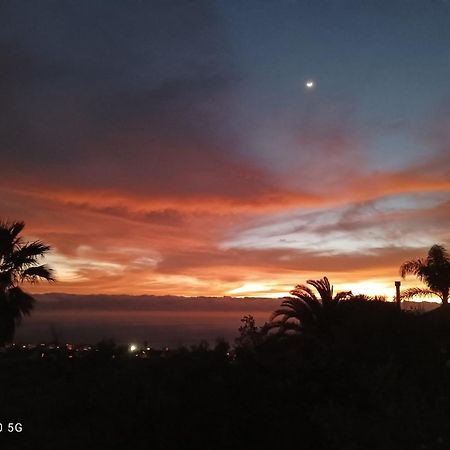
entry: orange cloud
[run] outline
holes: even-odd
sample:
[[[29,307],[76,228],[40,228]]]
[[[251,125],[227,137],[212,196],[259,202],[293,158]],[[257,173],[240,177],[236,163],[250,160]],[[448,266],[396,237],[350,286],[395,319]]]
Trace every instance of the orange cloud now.
[[[166,199],[149,199],[135,196],[80,192],[49,192],[45,190],[28,194],[24,191],[4,190],[3,210],[7,217],[27,220],[29,237],[44,239],[54,247],[56,256],[53,260],[61,281],[55,286],[40,285],[33,288],[38,291],[56,290],[78,293],[143,293],[190,295],[221,295],[226,293],[248,295],[274,295],[289,290],[292,285],[308,278],[316,278],[326,274],[337,283],[346,284],[363,280],[391,280],[397,277],[397,269],[402,260],[425,253],[425,249],[389,248],[369,252],[329,255],[289,248],[269,249],[221,248],[221,244],[229,235],[258,222],[259,218],[270,217],[273,210],[285,211],[294,208],[291,203],[284,204],[262,198],[253,203],[253,209],[244,199],[237,209],[228,208],[231,199],[200,200]],[[366,186],[362,179],[352,180],[345,190],[354,195],[346,200],[374,198],[391,193],[449,190],[446,179],[438,180],[417,174],[412,170],[406,173],[373,175]],[[329,231],[346,230],[355,232],[362,227],[383,226],[383,222],[410,223],[426,226],[450,222],[450,211],[447,203],[433,208],[402,211],[395,211],[356,221],[354,217],[327,227]],[[343,192],[336,192],[336,196],[318,200],[314,203],[298,201],[301,206],[329,207],[343,203]],[[327,233],[323,226],[318,232]]]

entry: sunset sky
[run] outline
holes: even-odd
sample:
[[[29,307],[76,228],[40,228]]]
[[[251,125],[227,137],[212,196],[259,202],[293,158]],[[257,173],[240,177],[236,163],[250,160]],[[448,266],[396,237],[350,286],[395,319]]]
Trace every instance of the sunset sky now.
[[[58,283],[31,287],[35,292],[259,296],[285,295],[295,284],[327,275],[338,288],[392,297],[400,263],[409,258],[422,257],[434,242],[450,246],[450,4],[447,0],[331,0],[89,1],[16,1],[0,1],[0,216],[4,219],[26,221],[26,238],[43,240],[54,248],[46,263],[55,268]],[[305,87],[308,80],[316,82],[312,90]]]

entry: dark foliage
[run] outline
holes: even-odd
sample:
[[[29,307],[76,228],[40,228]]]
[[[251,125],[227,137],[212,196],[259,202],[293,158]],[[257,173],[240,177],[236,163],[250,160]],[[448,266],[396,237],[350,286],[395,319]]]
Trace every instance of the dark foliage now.
[[[40,280],[53,281],[52,270],[45,265],[40,265],[40,260],[51,248],[40,241],[24,242],[20,235],[26,225],[22,222],[0,222],[0,346],[13,340],[15,330],[25,315],[29,315],[34,305],[34,298],[23,291],[20,286],[24,282],[34,283]]]
[[[396,449],[447,449],[450,445],[448,422],[450,410],[450,311],[445,307],[423,315],[401,312],[392,303],[356,299],[342,302],[337,319],[327,334],[309,335],[264,335],[249,317],[244,320],[241,332],[244,338],[233,353],[222,339],[213,347],[204,342],[189,349],[155,352],[147,359],[136,358],[110,341],[103,341],[89,358],[75,359],[60,358],[42,359],[39,354],[29,358],[15,358],[13,351],[0,357],[0,417],[23,423],[24,431],[19,435],[0,435],[13,448],[79,449],[118,448],[179,450],[226,449],[240,450],[273,448],[324,449]]]

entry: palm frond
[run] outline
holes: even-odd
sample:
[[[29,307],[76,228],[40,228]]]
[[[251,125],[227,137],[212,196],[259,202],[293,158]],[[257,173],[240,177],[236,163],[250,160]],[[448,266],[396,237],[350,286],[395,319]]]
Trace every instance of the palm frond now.
[[[297,323],[293,322],[289,322],[281,320],[277,320],[279,321],[273,321],[269,322],[264,325],[264,329],[265,333],[269,332],[270,330],[277,329],[279,334],[283,334],[286,331],[292,330],[293,331],[300,332],[301,330],[301,325]]]
[[[322,302],[327,302],[332,300],[333,296],[333,287],[331,286],[327,277],[323,277],[322,279],[318,280],[307,280],[307,284],[309,284],[313,286],[319,293],[320,297],[322,300]]]
[[[421,277],[421,270],[422,272],[424,265],[425,267],[425,263],[422,259],[418,259],[416,260],[410,260],[403,263],[400,267],[400,274],[402,278],[404,278],[409,274]]]
[[[295,297],[285,297],[279,308],[271,315],[269,325],[271,327],[279,327],[281,333],[284,331],[283,324],[294,324],[289,326],[305,331],[310,330],[318,330],[324,326],[327,327],[333,321],[336,316],[336,308],[341,300],[352,298],[352,294],[350,291],[340,292],[333,298],[333,288],[326,276],[318,280],[307,280],[307,284],[313,286],[318,292],[320,297],[317,297],[309,286],[298,284],[290,293]]]
[[[441,245],[436,244],[429,249],[427,257],[425,260],[420,259],[408,261],[401,265],[400,272],[403,278],[407,274],[412,274],[418,277],[421,281],[425,283],[429,290],[435,292],[441,299],[444,304],[448,303],[448,299],[450,287],[450,258],[446,249]]]
[[[416,288],[411,288],[404,290],[401,294],[401,298],[402,300],[406,300],[411,299],[415,297],[441,297],[439,293],[429,289],[427,289],[415,287]]]
[[[290,294],[297,297],[302,297],[305,295],[307,295],[311,297],[316,298],[315,294],[314,293],[308,286],[304,285],[297,285],[294,289],[290,291]]]
[[[17,239],[18,235],[22,232],[25,227],[25,222],[21,221],[17,221],[7,225],[9,230],[9,233],[11,237],[13,240]]]
[[[35,258],[43,256],[50,250],[50,246],[46,245],[41,241],[35,241],[26,244],[22,246],[14,252],[13,257],[16,259],[20,259]]]
[[[293,331],[298,332],[296,333],[302,332],[302,325],[298,323],[294,322],[282,322],[279,327],[281,332],[285,333],[285,332],[289,331]]]
[[[312,298],[308,296],[304,296],[303,298],[285,298],[281,305],[283,307],[291,308],[297,315],[300,321],[308,320],[317,316],[320,315],[322,307],[320,301],[315,298]]]
[[[54,281],[52,270],[45,265],[39,264],[39,259],[49,251],[50,247],[39,240],[24,243],[20,235],[25,226],[24,222],[11,222],[0,221],[0,344],[10,341],[14,338],[15,329],[25,315],[29,315],[34,306],[35,299],[19,287],[23,281],[36,282],[41,279],[49,281]]]
[[[4,268],[15,270],[17,279],[23,278],[19,274],[27,268],[39,265],[38,259],[51,249],[40,241],[35,241],[15,248],[12,252],[3,258],[3,264]]]
[[[39,265],[41,266],[30,267],[24,270],[22,274],[22,279],[30,282],[34,283],[39,281],[39,279],[43,279],[52,282],[56,280],[53,276],[53,270],[48,267],[49,266],[43,265]]]
[[[25,222],[16,222],[0,221],[0,258],[4,258],[8,255],[11,254],[16,247],[21,244],[21,238],[18,236],[25,226]]]
[[[291,299],[287,299],[282,302],[281,306],[287,308],[289,308],[296,312],[300,312],[300,313],[305,310],[310,310],[308,305],[301,299],[297,298],[293,298]]]
[[[450,263],[450,258],[448,253],[444,246],[438,244],[434,244],[430,249],[428,253],[427,259],[427,263],[430,264],[435,264]]]
[[[270,319],[271,321],[278,317],[295,318],[296,316],[296,311],[292,309],[288,308],[280,308],[276,310],[271,314]]]
[[[315,297],[309,297],[305,296],[305,297],[301,299],[306,303],[312,312],[315,316],[319,316],[322,312],[323,306],[320,300]]]
[[[10,228],[9,223],[1,221],[0,224],[0,261],[2,261],[6,256],[12,252],[13,248],[13,241],[11,238],[9,227]]]

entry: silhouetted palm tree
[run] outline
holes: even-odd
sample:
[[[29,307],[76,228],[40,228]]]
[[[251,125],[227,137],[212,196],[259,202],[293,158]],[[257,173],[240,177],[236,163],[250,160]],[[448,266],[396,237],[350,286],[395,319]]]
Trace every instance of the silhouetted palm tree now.
[[[267,330],[277,328],[280,333],[290,332],[303,332],[313,330],[324,330],[329,326],[335,315],[337,306],[341,300],[346,300],[352,298],[352,292],[340,292],[333,296],[333,286],[331,286],[327,277],[317,280],[308,280],[307,284],[312,286],[317,290],[319,297],[306,285],[297,285],[290,293],[293,297],[285,297],[280,308],[274,311],[269,322],[266,327]]]
[[[448,304],[450,285],[450,258],[445,248],[440,245],[433,245],[429,251],[426,259],[420,259],[407,261],[400,266],[400,273],[403,278],[408,274],[414,275],[426,285],[429,289],[417,288],[406,289],[402,294],[402,299],[409,299],[418,296],[438,296],[444,305]]]
[[[25,315],[29,315],[34,305],[34,298],[22,290],[20,285],[25,282],[34,283],[42,279],[53,282],[52,271],[45,265],[38,264],[40,260],[51,248],[40,241],[24,242],[19,235],[26,225],[22,222],[0,222],[0,345],[9,342],[13,339],[16,327],[20,324],[21,320]]]

